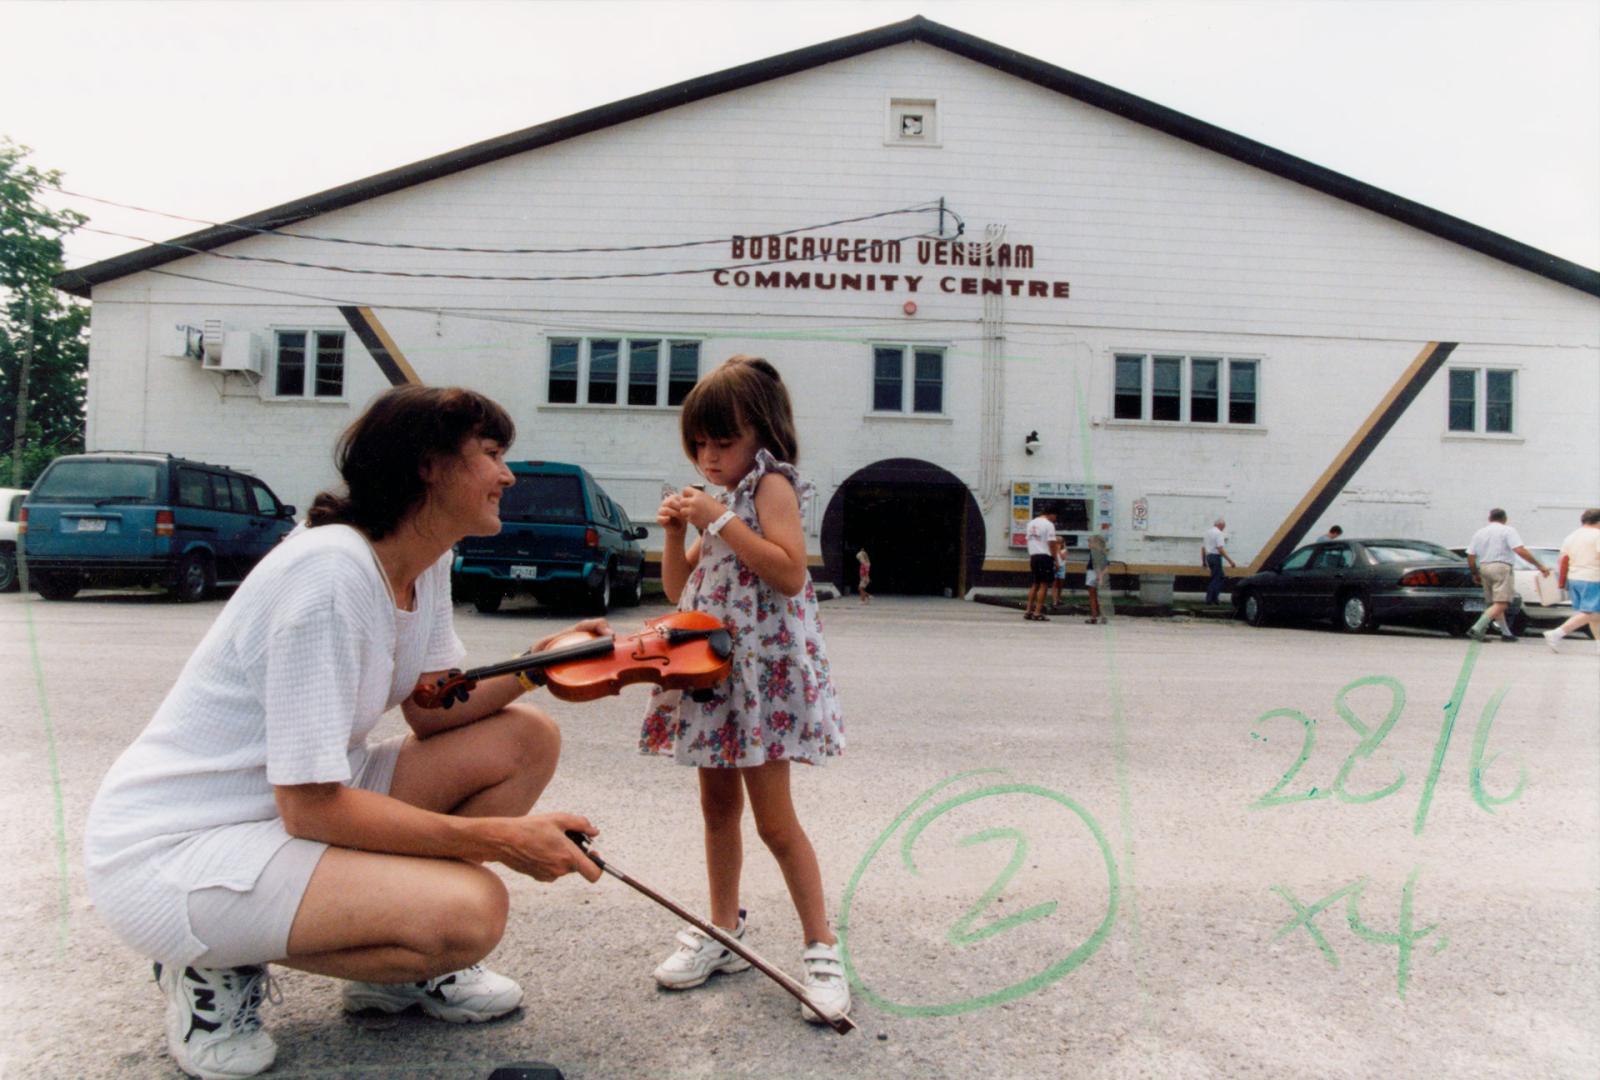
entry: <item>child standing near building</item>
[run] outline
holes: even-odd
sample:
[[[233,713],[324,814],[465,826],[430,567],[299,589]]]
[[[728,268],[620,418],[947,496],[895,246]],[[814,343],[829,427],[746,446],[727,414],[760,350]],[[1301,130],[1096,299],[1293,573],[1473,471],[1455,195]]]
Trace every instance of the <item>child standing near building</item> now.
[[[871,565],[869,553],[863,548],[857,551],[856,556],[859,568],[858,593],[862,603],[869,603],[871,598],[868,590],[871,576]]]
[[[683,402],[680,424],[684,450],[707,481],[726,489],[719,497],[688,487],[663,499],[656,519],[666,532],[661,572],[665,593],[684,611],[704,611],[724,621],[733,636],[733,672],[703,703],[675,691],[655,691],[641,732],[640,751],[668,755],[697,768],[713,922],[742,939],[747,922],[738,897],[742,857],[741,820],[747,794],[760,835],[779,864],[804,931],[804,984],[817,1004],[844,1013],[850,1005],[848,986],[827,917],[818,859],[795,811],[790,792],[790,761],[819,764],[843,751],[843,724],[831,679],[807,563],[799,500],[811,492],[794,467],[798,452],[789,397],[777,371],[766,360],[737,355],[697,384]],[[743,971],[749,963],[694,928],[678,933],[679,948],[654,970],[656,982],[671,990],[702,985],[713,973]],[[691,524],[701,536],[685,550],[686,529]],[[814,1023],[823,1019],[802,1005],[802,1017]]]

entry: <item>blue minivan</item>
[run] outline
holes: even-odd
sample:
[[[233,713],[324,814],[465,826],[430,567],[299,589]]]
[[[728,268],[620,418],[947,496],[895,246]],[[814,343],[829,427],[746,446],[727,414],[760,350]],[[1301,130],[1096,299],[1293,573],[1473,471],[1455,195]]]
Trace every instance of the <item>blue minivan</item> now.
[[[263,481],[237,470],[158,453],[104,452],[60,457],[50,464],[28,492],[19,524],[19,544],[30,586],[47,600],[70,600],[83,586],[161,586],[183,603],[204,599],[216,585],[236,583],[294,527],[295,507],[281,503]]]
[[[573,464],[543,461],[508,462],[516,483],[502,494],[500,505],[501,532],[491,537],[470,537],[458,543],[454,572],[460,598],[470,598],[481,612],[496,612],[505,596],[529,592],[542,604],[573,602],[601,615],[615,602],[636,606],[642,598],[645,554],[638,542],[648,534],[645,528],[637,527],[585,469]]]

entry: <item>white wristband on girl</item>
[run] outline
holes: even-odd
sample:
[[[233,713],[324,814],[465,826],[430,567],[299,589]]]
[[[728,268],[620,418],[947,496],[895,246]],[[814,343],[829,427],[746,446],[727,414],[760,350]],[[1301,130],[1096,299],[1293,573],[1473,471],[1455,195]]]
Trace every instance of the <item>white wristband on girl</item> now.
[[[725,511],[705,528],[704,534],[715,536],[731,521],[735,519],[736,515],[732,509]]]

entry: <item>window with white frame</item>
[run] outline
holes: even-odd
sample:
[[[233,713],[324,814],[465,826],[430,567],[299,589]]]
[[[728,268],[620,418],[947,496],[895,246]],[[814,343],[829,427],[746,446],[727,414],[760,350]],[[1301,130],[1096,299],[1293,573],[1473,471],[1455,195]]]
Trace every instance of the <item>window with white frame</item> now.
[[[945,352],[943,348],[907,345],[875,345],[873,349],[873,411],[930,414],[942,414]]]
[[[344,398],[345,335],[344,331],[321,331],[305,329],[280,329],[275,332],[274,364],[270,383],[272,397],[295,399],[340,399]]]
[[[1117,352],[1114,356],[1113,393],[1113,419],[1214,424],[1254,425],[1258,423],[1258,359],[1176,353]]]
[[[1448,431],[1454,433],[1512,434],[1515,430],[1515,371],[1508,369],[1452,367],[1448,371]]]
[[[698,380],[701,345],[700,341],[644,336],[597,336],[578,338],[549,338],[547,402],[553,404],[616,405],[634,407],[679,406]]]

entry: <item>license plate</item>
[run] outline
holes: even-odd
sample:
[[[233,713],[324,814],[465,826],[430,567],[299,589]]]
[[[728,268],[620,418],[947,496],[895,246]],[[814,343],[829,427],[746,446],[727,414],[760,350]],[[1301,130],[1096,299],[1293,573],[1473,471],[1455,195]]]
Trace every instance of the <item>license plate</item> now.
[[[1467,612],[1480,612],[1485,610],[1487,602],[1482,599],[1467,599],[1463,601],[1463,610]]]
[[[510,569],[510,576],[515,579],[532,580],[537,578],[537,566],[513,565]]]
[[[79,519],[77,526],[77,531],[81,533],[100,533],[106,530],[106,519]]]

